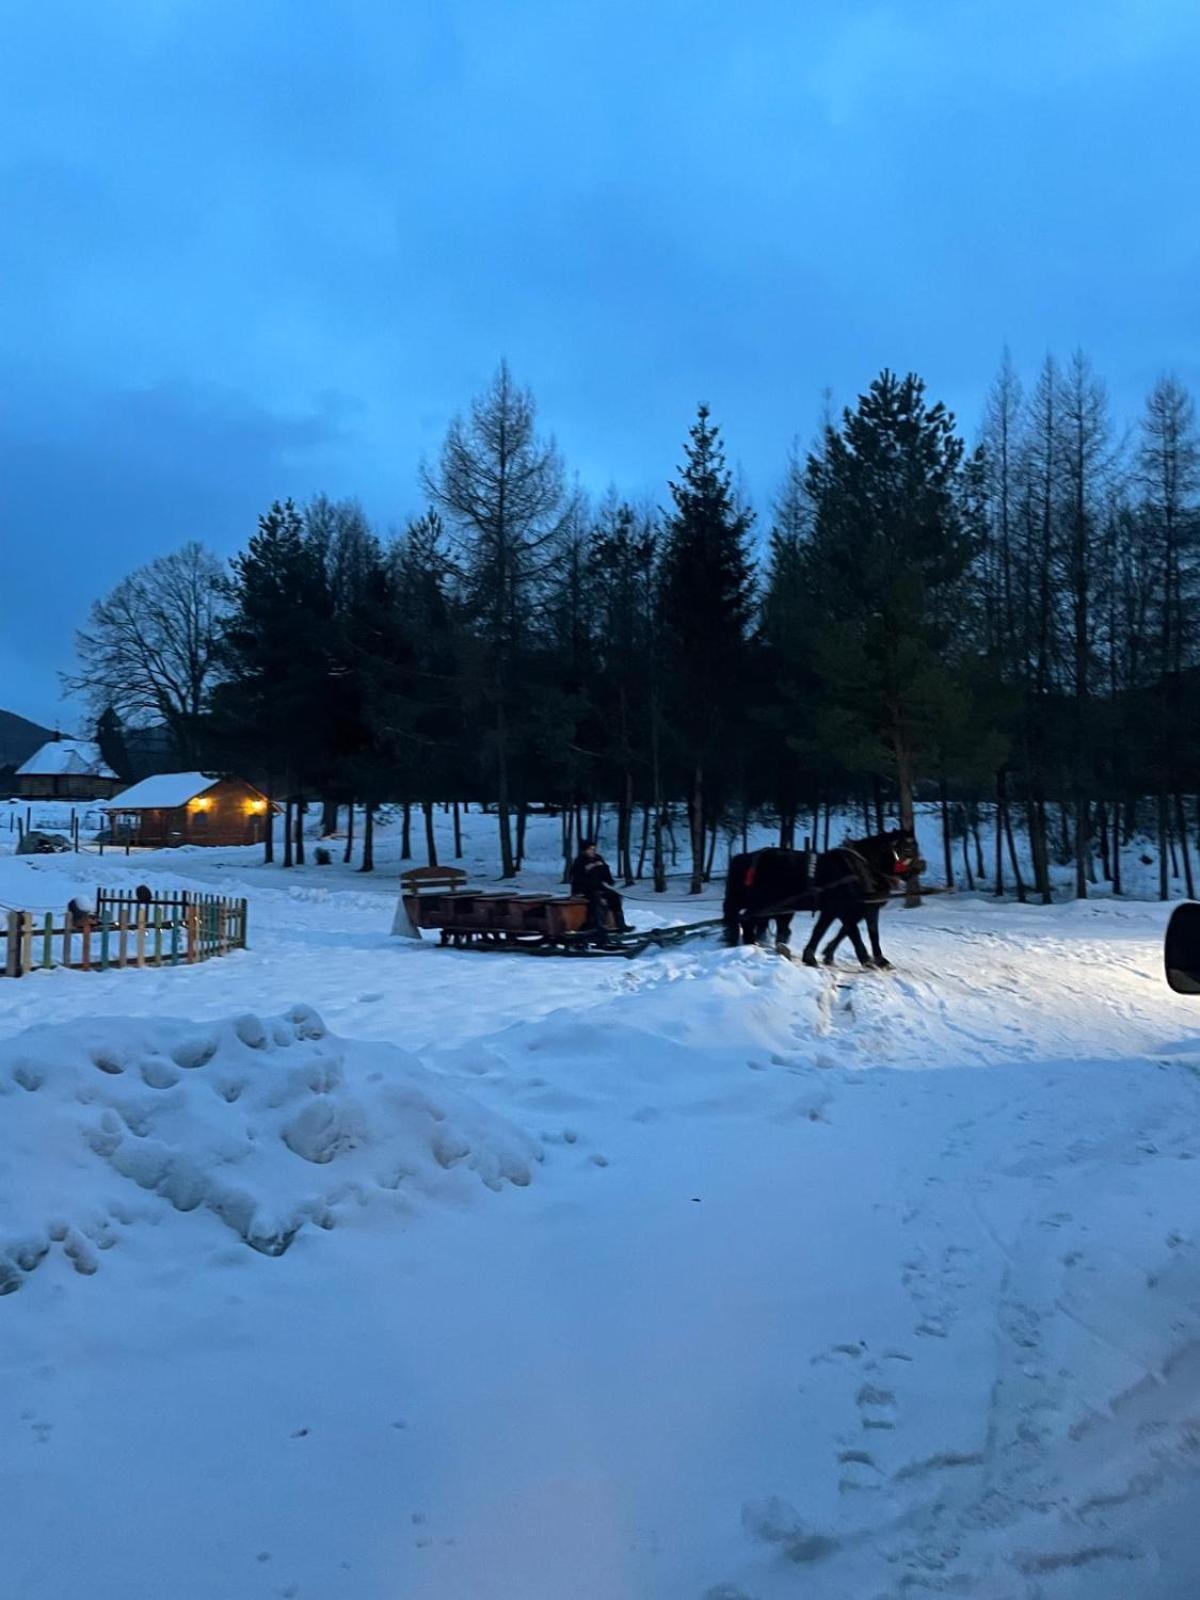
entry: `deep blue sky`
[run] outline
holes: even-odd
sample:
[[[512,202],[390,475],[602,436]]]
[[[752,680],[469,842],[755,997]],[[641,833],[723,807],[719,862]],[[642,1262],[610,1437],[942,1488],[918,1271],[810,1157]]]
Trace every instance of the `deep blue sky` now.
[[[1117,418],[1135,415],[1146,387],[1167,367],[1199,388],[1200,6],[1191,0],[607,0],[42,0],[5,7],[0,67],[0,706],[71,725],[55,676],[90,600],[134,566],[195,536],[230,554],[274,495],[357,494],[383,527],[418,509],[417,462],[435,451],[447,421],[506,355],[586,486],[661,497],[698,398],[710,401],[750,495],[767,505],[793,438],[810,436],[825,385],[846,402],[884,365],[920,370],[971,433],[1005,340],[1027,374],[1047,351],[1086,347],[1109,384]]]

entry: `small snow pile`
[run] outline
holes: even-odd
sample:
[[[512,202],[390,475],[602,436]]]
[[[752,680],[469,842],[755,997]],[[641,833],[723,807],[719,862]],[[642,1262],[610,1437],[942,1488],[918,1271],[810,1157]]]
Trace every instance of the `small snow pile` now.
[[[137,1222],[159,1223],[173,1211],[216,1220],[261,1254],[280,1256],[307,1222],[328,1229],[372,1203],[406,1211],[413,1196],[434,1197],[451,1187],[528,1185],[538,1146],[514,1125],[474,1104],[395,1046],[333,1038],[314,1009],[300,1005],[267,1021],[248,1014],[204,1026],[161,1019],[84,1020],[33,1029],[0,1046],[0,1294],[13,1291],[56,1244],[81,1274],[95,1273],[101,1253]]]

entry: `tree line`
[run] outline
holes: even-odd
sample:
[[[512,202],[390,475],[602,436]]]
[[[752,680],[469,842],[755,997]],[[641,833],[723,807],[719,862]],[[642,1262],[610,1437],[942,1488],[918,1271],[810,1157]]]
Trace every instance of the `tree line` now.
[[[866,832],[912,822],[918,797],[940,801],[946,876],[955,881],[954,840],[967,878],[1049,901],[1052,865],[1071,862],[1078,896],[1104,877],[1120,892],[1124,855],[1140,830],[1157,834],[1161,893],[1181,868],[1190,894],[1200,775],[1192,696],[1198,673],[1200,455],[1192,399],[1174,377],[1157,381],[1134,428],[1118,431],[1091,363],[1080,353],[1063,365],[1048,357],[1026,393],[1007,355],[991,387],[980,434],[970,445],[918,376],[885,372],[787,462],[776,501],[761,521],[735,488],[718,425],[700,405],[661,507],[632,503],[613,490],[593,502],[572,486],[555,443],[539,431],[534,400],[503,363],[421,472],[427,508],[400,532],[383,538],[354,501],[275,502],[230,566],[194,542],[128,577],[93,608],[69,687],[90,697],[102,738],[119,762],[122,724],[166,729],[180,763],[252,773],[287,804],[283,861],[303,850],[303,808],[363,807],[362,867],[373,867],[372,817],[390,802],[424,822],[427,851],[434,853],[433,806],[451,797],[495,808],[502,875],[520,870],[529,805],[552,802],[562,815],[564,858],[606,804],[615,808],[619,873],[663,886],[676,819],[687,829],[692,890],[711,873],[719,842],[769,815],[784,846],[823,842],[834,807],[854,806]],[[982,861],[979,822],[994,822],[992,859]]]

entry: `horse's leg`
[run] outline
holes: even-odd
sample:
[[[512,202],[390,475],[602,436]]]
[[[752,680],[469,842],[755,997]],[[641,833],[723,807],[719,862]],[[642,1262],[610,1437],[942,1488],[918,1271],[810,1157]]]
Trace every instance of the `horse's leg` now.
[[[882,908],[878,903],[867,906],[866,913],[866,921],[874,963],[879,969],[889,969],[891,964],[884,956],[881,948],[879,931],[880,925],[880,916]]]
[[[845,930],[850,938],[860,963],[864,967],[872,966],[872,961],[861,935],[859,927],[859,922],[862,912],[851,917],[844,925]]]
[[[841,891],[835,891],[830,898],[830,904],[833,915],[833,920],[839,924],[836,934],[823,951],[822,958],[825,964],[832,965],[837,948],[846,936],[849,925],[855,916],[857,908],[855,900]]]
[[[783,956],[790,957],[790,939],[792,920],[792,913],[786,913],[775,917],[776,941],[776,952]]]
[[[834,920],[834,913],[827,910],[821,910],[818,916],[812,932],[802,952],[802,959],[806,965],[817,966],[816,951],[822,938]]]

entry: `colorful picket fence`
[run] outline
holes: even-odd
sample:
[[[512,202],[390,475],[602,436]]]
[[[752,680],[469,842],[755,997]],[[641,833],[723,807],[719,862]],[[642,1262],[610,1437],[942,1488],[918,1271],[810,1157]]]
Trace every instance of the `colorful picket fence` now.
[[[100,889],[96,894],[94,915],[8,910],[4,926],[3,959],[0,974],[11,977],[58,968],[102,972],[113,968],[190,965],[247,947],[248,901],[182,891],[140,899],[132,892],[110,892]]]

